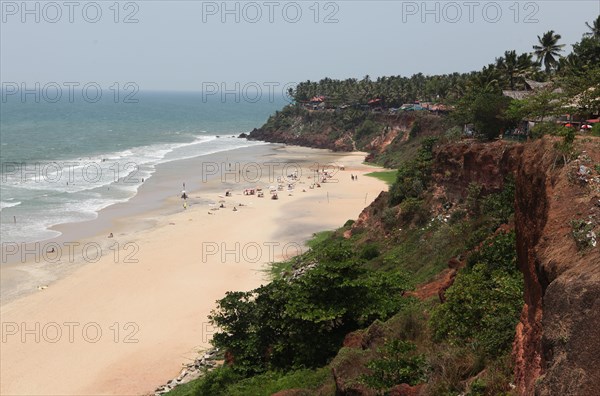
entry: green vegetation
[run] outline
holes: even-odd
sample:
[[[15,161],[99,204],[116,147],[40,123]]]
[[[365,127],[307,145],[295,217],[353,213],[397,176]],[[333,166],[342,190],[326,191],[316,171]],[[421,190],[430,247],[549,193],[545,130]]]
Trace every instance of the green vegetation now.
[[[547,135],[560,136],[564,134],[566,128],[560,124],[548,122],[542,122],[544,123],[539,123],[534,126],[531,131],[531,138],[536,139],[543,137],[541,136]]]
[[[318,264],[295,280],[277,280],[250,292],[228,292],[225,297],[217,302],[217,307],[208,318],[220,331],[213,336],[213,344],[228,351],[233,355],[236,364],[231,367],[237,373],[247,376],[271,370],[283,369],[287,370],[308,367],[320,367],[337,352],[345,335],[349,332],[370,323],[376,319],[385,319],[399,310],[406,300],[402,298],[402,293],[407,287],[406,277],[399,272],[384,274],[366,269],[363,265],[364,259],[354,257],[349,243],[343,240],[331,240],[316,245],[303,259]],[[372,253],[363,256],[373,257]]]
[[[307,244],[308,247],[313,248],[317,247],[330,238],[334,233],[331,231],[324,231],[313,234],[313,238],[308,241]]]
[[[398,383],[425,384],[428,395],[508,395],[512,374],[510,350],[523,302],[523,278],[516,264],[515,231],[499,231],[500,226],[514,223],[515,180],[507,176],[501,189],[473,182],[450,203],[432,183],[435,145],[463,140],[465,126],[483,141],[492,140],[522,125],[524,120],[538,122],[529,135],[534,138],[555,134],[555,148],[566,163],[574,156],[576,130],[559,125],[549,118],[562,114],[596,115],[600,107],[597,90],[600,85],[600,16],[569,55],[562,56],[561,36],[551,30],[539,36],[532,53],[519,54],[511,49],[477,72],[436,76],[389,77],[303,82],[290,92],[295,102],[270,117],[261,130],[281,139],[280,132],[290,132],[299,143],[342,150],[371,149],[375,143],[385,145],[368,160],[399,169],[368,174],[390,183],[387,205],[371,205],[369,218],[358,225],[351,219],[338,231],[315,234],[306,253],[271,267],[272,282],[249,292],[227,292],[209,318],[218,330],[212,343],[226,353],[227,362],[196,381],[177,388],[172,395],[268,395],[285,389],[300,388],[299,394],[326,395],[335,394],[338,378],[333,378],[332,369],[350,377],[345,384],[367,387],[383,395]],[[571,234],[581,251],[595,244],[594,223],[575,218],[571,223]],[[389,109],[417,101],[433,101],[453,106],[452,114],[443,117],[425,112]],[[503,95],[503,90],[525,90],[529,80],[547,83],[517,100]],[[426,287],[447,281],[449,261],[457,271],[452,286],[432,291]],[[320,94],[326,98],[319,110],[313,110],[310,99]],[[600,124],[595,124],[590,134],[600,136]]]
[[[421,148],[418,152],[417,156],[414,160],[405,162],[398,170],[395,182],[390,189],[390,205],[394,206],[409,198],[420,199],[428,186],[431,172],[432,154],[434,146],[437,140],[436,138],[426,138],[423,142]]]
[[[507,116],[507,110],[509,107],[511,99],[505,96],[500,92],[489,91],[484,89],[465,96],[461,99],[460,106],[460,112],[456,116],[459,121],[463,123],[472,123],[479,136],[484,139],[491,140],[497,138],[506,130],[515,126],[514,120]]]
[[[523,303],[523,278],[516,265],[515,233],[497,235],[490,244],[486,244],[469,260],[472,264],[458,275],[453,285],[446,293],[446,302],[433,311],[431,320],[435,336],[439,340],[446,340],[456,345],[470,345],[476,350],[481,350],[486,358],[498,358],[509,351],[514,337],[514,329],[518,321]]]
[[[571,234],[574,239],[579,250],[584,250],[595,246],[596,237],[594,231],[594,226],[595,226],[593,221],[586,221],[581,219],[571,220],[571,225],[572,229]]]
[[[398,172],[394,170],[392,171],[383,171],[373,172],[365,174],[365,176],[369,176],[374,177],[381,180],[385,182],[389,185],[391,185],[395,182],[397,173]]]
[[[379,351],[381,353],[381,357],[371,361],[366,366],[371,370],[370,374],[363,376],[362,380],[368,387],[382,391],[387,391],[394,386],[399,384],[406,383],[412,385],[416,385],[426,380],[428,368],[425,355],[415,353],[416,347],[413,343],[397,339],[393,339],[385,344]]]
[[[270,371],[250,378],[245,379],[228,367],[221,367],[209,372],[198,380],[184,385],[179,386],[169,393],[170,396],[187,396],[200,395],[223,396],[269,396],[284,389],[300,388],[305,389],[307,395],[314,395],[316,390],[331,380],[331,372],[326,368],[313,370],[307,369],[292,371],[287,373]]]
[[[539,35],[532,45],[532,52],[519,54],[514,50],[509,50],[479,71],[430,76],[419,73],[409,77],[396,76],[384,77],[373,80],[368,76],[361,79],[307,81],[299,84],[289,92],[294,102],[271,117],[261,129],[265,131],[290,131],[305,144],[312,142],[320,146],[350,149],[368,149],[371,143],[393,129],[402,128],[402,133],[383,152],[374,156],[373,160],[386,166],[402,164],[402,156],[398,157],[399,148],[412,140],[429,131],[468,126],[482,140],[492,140],[519,127],[522,120],[541,122],[562,114],[586,116],[597,114],[600,108],[600,98],[596,90],[600,83],[600,39],[595,33],[597,18],[579,42],[573,44],[573,51],[563,56],[566,46],[561,41],[561,35],[551,30]],[[439,102],[453,109],[450,117],[442,118],[426,112],[397,110],[404,104],[412,104],[416,102]],[[316,95],[323,99],[322,111],[313,111],[309,103]],[[504,91],[529,91],[513,99],[504,95]],[[378,99],[377,105],[373,105],[373,99]],[[531,81],[537,87],[531,89]]]
[[[355,136],[356,140],[360,140],[366,137],[374,135],[379,133],[383,130],[383,126],[370,119],[365,119],[356,129]]]
[[[498,366],[481,385],[489,393],[491,389],[502,389],[510,380],[510,367],[499,363],[503,357],[496,357],[503,351],[510,333],[508,311],[521,305],[513,299],[517,279],[505,274],[511,260],[514,265],[514,234],[496,238],[468,260],[468,269],[461,271],[455,285],[465,285],[469,291],[491,292],[488,305],[481,303],[481,295],[472,296],[479,310],[469,315],[486,318],[484,324],[475,324],[473,334],[457,334],[468,338],[461,344],[456,337],[451,345],[434,337],[437,329],[423,316],[423,311],[443,312],[442,307],[449,303],[448,323],[454,324],[455,295],[461,295],[463,291],[447,292],[447,303],[439,306],[435,302],[419,303],[402,295],[414,285],[429,280],[447,266],[448,257],[455,257],[478,245],[492,234],[499,223],[511,218],[515,184],[508,178],[502,191],[486,195],[480,191],[474,197],[482,213],[475,217],[463,211],[451,221],[434,220],[423,227],[412,226],[393,216],[393,207],[386,208],[382,214],[392,211],[392,224],[408,227],[403,231],[393,230],[390,239],[374,239],[368,230],[354,229],[350,240],[340,236],[352,224],[351,220],[340,231],[316,234],[310,245],[311,250],[289,261],[286,268],[308,268],[304,275],[294,280],[279,277],[269,284],[248,293],[228,293],[212,314],[213,324],[221,329],[214,339],[214,344],[227,351],[233,363],[217,369],[191,384],[177,388],[180,395],[261,395],[283,389],[302,388],[309,395],[335,393],[330,367],[344,361],[362,365],[370,374],[354,379],[382,393],[401,378],[416,384],[420,381],[431,383],[432,389],[444,389],[449,392],[463,390],[464,381],[486,367]],[[351,331],[368,326],[372,323],[382,323],[395,334],[373,352],[367,353],[341,347],[343,338]],[[490,287],[478,288],[470,281],[485,282]],[[416,200],[408,198],[398,206],[409,205]],[[454,371],[453,377],[440,373]],[[509,299],[497,301],[499,295]]]

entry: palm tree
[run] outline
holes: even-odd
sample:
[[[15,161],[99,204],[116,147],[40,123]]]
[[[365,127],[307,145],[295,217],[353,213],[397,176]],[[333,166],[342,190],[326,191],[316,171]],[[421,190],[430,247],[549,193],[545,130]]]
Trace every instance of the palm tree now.
[[[584,34],[587,37],[591,37],[595,38],[600,39],[600,14],[591,26],[588,22],[585,23],[586,25],[590,30],[591,31]]]
[[[534,53],[540,62],[544,64],[546,72],[549,73],[551,69],[555,67],[558,62],[557,58],[565,44],[557,44],[561,37],[559,34],[555,34],[553,30],[549,30],[542,37],[538,36],[539,45],[533,45]]]
[[[484,92],[492,93],[490,92],[498,92],[500,88],[499,87],[499,81],[501,76],[498,70],[494,64],[491,64],[486,67],[484,66],[482,70],[478,72],[474,72],[468,82],[469,87],[467,88],[471,91]]]

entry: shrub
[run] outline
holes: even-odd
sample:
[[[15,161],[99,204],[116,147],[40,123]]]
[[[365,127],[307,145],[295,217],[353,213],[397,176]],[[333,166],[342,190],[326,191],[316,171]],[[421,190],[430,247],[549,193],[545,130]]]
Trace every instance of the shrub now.
[[[370,374],[361,377],[362,382],[371,388],[385,391],[396,385],[404,383],[415,385],[421,383],[426,380],[428,366],[424,355],[415,353],[416,346],[413,343],[397,339],[393,339],[385,344],[384,347],[379,349],[381,357],[373,360],[366,365],[371,370]]]
[[[454,211],[450,214],[450,216],[449,223],[452,225],[457,223],[465,219],[467,215],[467,211],[462,209],[458,209]]]
[[[444,135],[444,138],[449,142],[455,142],[461,140],[463,136],[463,132],[462,128],[458,126],[454,126],[446,131]]]
[[[322,365],[337,352],[346,334],[377,319],[386,319],[399,310],[407,301],[401,296],[408,284],[403,274],[379,273],[365,269],[361,263],[352,258],[352,251],[334,239],[315,248],[316,252],[306,253],[311,257],[319,257],[317,266],[305,272],[303,276],[291,281],[277,280],[250,292],[228,292],[226,297],[217,302],[217,307],[208,318],[220,331],[213,336],[213,344],[230,352],[235,362],[232,368],[235,372],[245,376],[263,372],[270,369],[290,369],[304,367],[316,367]]]
[[[497,193],[490,194],[483,199],[483,209],[485,214],[496,220],[496,225],[498,226],[509,221],[514,212],[515,188],[515,184],[514,177],[508,176],[505,180],[503,190]]]
[[[467,189],[467,196],[466,201],[467,207],[470,213],[476,216],[480,215],[481,209],[481,203],[480,199],[482,194],[483,185],[473,182],[471,182]]]
[[[382,214],[382,222],[384,226],[388,229],[391,229],[396,223],[397,222],[396,211],[394,208],[385,208]]]
[[[431,369],[427,387],[427,394],[434,395],[453,395],[464,394],[464,388],[465,380],[477,374],[483,368],[482,361],[474,353],[472,349],[468,348],[461,348],[445,343],[433,345],[432,351],[428,354],[429,362]]]
[[[196,392],[197,395],[214,395],[216,396],[225,395],[224,392],[228,385],[232,384],[241,379],[240,375],[236,373],[229,367],[222,367],[217,369],[207,372],[197,385]]]
[[[426,138],[423,142],[416,159],[403,164],[398,170],[396,181],[390,188],[390,199],[389,197],[390,206],[394,206],[409,198],[420,198],[428,185],[430,180],[432,157],[433,159],[433,148],[437,140],[436,138]]]
[[[462,270],[457,276],[454,283],[446,293],[446,302],[435,309],[432,315],[431,322],[436,339],[446,339],[455,344],[469,344],[482,351],[483,355],[493,358],[500,356],[510,349],[514,336],[514,330],[518,321],[523,302],[523,278],[516,266],[515,236],[513,232],[496,236],[489,245],[483,248],[476,257],[477,260],[475,264]]]
[[[363,248],[360,257],[365,260],[371,260],[379,256],[380,254],[378,247],[374,244],[366,244]]]
[[[539,122],[541,123],[536,123],[530,132],[531,139],[538,139],[546,135],[561,136],[566,128],[562,125],[554,122]]]
[[[371,120],[367,119],[356,129],[356,135],[355,133],[356,140],[360,140],[368,136],[374,135],[378,133],[382,130],[382,125],[375,122]]]
[[[409,133],[409,137],[412,138],[416,137],[422,130],[421,119],[417,117],[413,123],[410,129]]]
[[[409,198],[400,203],[400,217],[403,222],[408,223],[414,223],[417,225],[422,225],[426,223],[429,219],[430,213],[425,204],[424,201],[417,199],[413,198]]]
[[[596,236],[593,230],[594,229],[594,225],[592,221],[588,221],[577,219],[570,222],[572,229],[571,234],[574,239],[578,249],[583,250],[592,247],[596,245]]]

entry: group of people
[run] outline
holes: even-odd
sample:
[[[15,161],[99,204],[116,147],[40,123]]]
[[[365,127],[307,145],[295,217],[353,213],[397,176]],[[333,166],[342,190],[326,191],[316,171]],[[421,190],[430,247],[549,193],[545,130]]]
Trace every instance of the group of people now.
[[[327,182],[327,179],[334,176],[324,169],[320,173],[317,169],[317,180],[319,180],[319,176],[323,177],[321,181],[323,183]],[[255,195],[256,191],[258,191],[259,197],[264,197],[262,189],[245,189],[242,195]],[[187,210],[187,198],[189,197],[185,189],[185,183],[183,183],[183,189],[180,196],[183,200],[183,208]],[[283,184],[279,184],[277,190],[271,191],[271,199],[276,200],[278,199],[277,191],[283,191]],[[288,178],[296,181],[300,180],[296,171],[288,176]],[[295,183],[291,183],[287,182],[288,191],[293,191]],[[316,187],[322,187],[318,181],[314,183],[309,187],[312,189]],[[358,175],[351,174],[352,181],[358,181]],[[225,193],[225,197],[231,197],[232,193],[229,189]],[[223,208],[225,207],[223,203],[221,203],[218,208]],[[283,182],[280,176],[277,182]],[[236,206],[232,210],[237,211]],[[306,188],[301,191],[306,192]],[[219,210],[214,208],[211,210]],[[240,206],[244,206],[241,203]]]

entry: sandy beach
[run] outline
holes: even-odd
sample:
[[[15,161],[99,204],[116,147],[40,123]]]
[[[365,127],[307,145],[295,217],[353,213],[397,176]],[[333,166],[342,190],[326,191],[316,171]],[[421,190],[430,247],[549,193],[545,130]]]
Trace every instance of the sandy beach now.
[[[2,267],[3,289],[8,288],[0,309],[2,324],[0,391],[3,395],[136,395],[152,393],[155,388],[178,374],[181,366],[207,346],[213,331],[206,317],[228,290],[250,290],[268,281],[268,263],[286,258],[304,249],[304,242],[315,232],[334,229],[355,218],[386,186],[384,182],[364,175],[377,169],[362,164],[364,153],[339,153],[280,145],[265,145],[258,149],[242,149],[211,157],[212,163],[228,165],[207,178],[188,169],[199,169],[199,159],[169,164],[170,169],[158,170],[154,181],[143,187],[133,200],[107,209],[96,222],[65,226],[57,243],[62,247],[67,240],[80,243],[73,251],[73,263],[65,264],[66,256],[54,267],[61,275],[52,274],[52,264],[26,262],[6,265]],[[271,200],[268,185],[277,186],[277,178],[296,172],[298,177],[289,193],[286,180],[277,200]],[[321,187],[310,188],[315,181],[315,163],[333,174]],[[172,178],[173,174],[185,175],[188,204],[185,210],[179,195],[181,178]],[[265,196],[244,195],[243,190],[254,186],[262,186]],[[148,196],[160,206],[148,204]],[[257,163],[261,170],[259,180],[256,175]],[[358,175],[358,181],[351,180],[350,174]],[[37,291],[36,285],[48,286]]]

